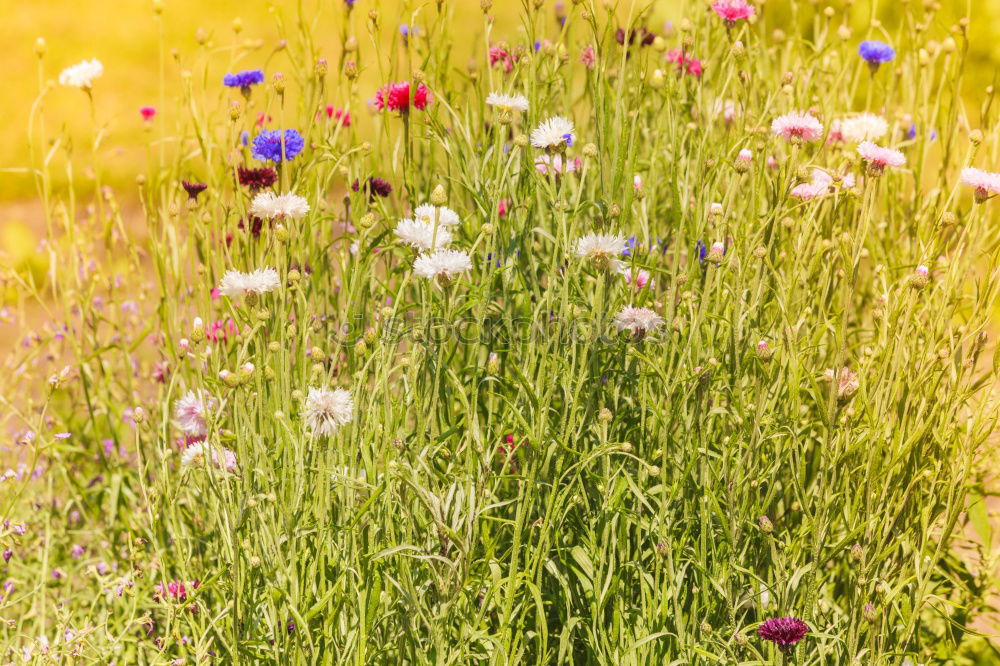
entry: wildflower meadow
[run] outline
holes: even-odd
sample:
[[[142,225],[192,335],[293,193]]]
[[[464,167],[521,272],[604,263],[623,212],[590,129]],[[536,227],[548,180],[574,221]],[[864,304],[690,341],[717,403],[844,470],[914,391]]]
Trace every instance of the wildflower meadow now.
[[[67,62],[50,55],[51,34],[36,42],[37,89],[21,139],[40,214],[35,264],[0,264],[0,316],[4,358],[0,380],[0,662],[39,664],[558,664],[623,666],[701,664],[903,665],[1000,663],[994,607],[998,590],[990,499],[996,457],[1000,143],[994,76],[968,57],[977,4],[960,2],[953,22],[936,2],[761,0],[401,0],[299,0],[269,4],[277,45],[247,44],[251,21],[158,42],[159,58],[142,65],[160,93],[134,96],[128,116],[108,114],[106,81],[127,59],[102,57],[100,40]],[[122,126],[141,159],[123,164],[107,146]],[[151,26],[173,10],[166,0],[148,4]]]

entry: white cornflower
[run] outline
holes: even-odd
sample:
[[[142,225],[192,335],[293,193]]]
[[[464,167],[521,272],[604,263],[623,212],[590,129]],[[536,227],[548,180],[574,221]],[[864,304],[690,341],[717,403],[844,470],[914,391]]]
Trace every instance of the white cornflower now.
[[[439,276],[447,278],[469,271],[472,267],[471,259],[466,252],[444,249],[438,249],[430,254],[424,254],[417,258],[413,266],[415,275],[429,279]]]
[[[212,465],[221,470],[232,473],[236,472],[238,467],[235,452],[225,448],[217,448],[202,440],[190,444],[183,452],[181,458],[182,467],[206,467],[210,460]]]
[[[430,204],[424,204],[417,207],[413,213],[416,220],[428,224],[432,227],[436,224],[439,226],[456,226],[460,224],[460,217],[456,212],[449,208],[443,206],[437,207]]]
[[[652,310],[646,308],[626,307],[616,315],[614,323],[615,327],[620,331],[628,330],[635,338],[642,338],[650,331],[654,330],[663,323],[663,318]]]
[[[218,402],[206,391],[202,389],[199,393],[189,391],[183,396],[174,402],[174,417],[179,428],[188,435],[197,436],[203,436],[207,434],[207,427],[208,415],[217,408]]]
[[[400,221],[395,229],[395,235],[406,244],[423,251],[445,247],[452,241],[451,233],[443,226],[439,226],[435,231],[434,224],[429,224],[421,219],[415,220],[407,218]]]
[[[510,95],[496,92],[492,92],[486,99],[486,104],[492,106],[496,107],[503,111],[513,111],[524,112],[528,110],[529,106],[529,100],[524,96],[519,94],[515,95]]]
[[[627,247],[627,240],[621,234],[589,234],[577,240],[574,254],[581,258],[588,258],[594,261],[598,268],[602,269],[609,268],[615,271],[621,271],[624,264],[619,258]]]
[[[276,269],[266,268],[247,273],[231,270],[224,275],[220,283],[219,290],[222,295],[232,298],[249,294],[262,294],[276,289],[281,285]]]
[[[251,203],[249,212],[257,217],[267,219],[280,218],[301,219],[309,212],[310,208],[307,200],[292,193],[277,195],[269,191],[257,193]]]
[[[84,89],[88,89],[92,87],[93,80],[103,75],[103,64],[95,58],[89,61],[86,60],[65,69],[60,74],[58,80],[60,85]]]
[[[888,125],[885,119],[875,114],[865,113],[859,115],[839,120],[839,131],[843,140],[849,143],[860,143],[864,141],[872,141],[882,138],[888,131]]]
[[[351,395],[347,390],[338,388],[333,390],[311,387],[305,403],[305,420],[312,433],[313,437],[332,436],[336,434],[340,427],[352,421],[354,404]]]
[[[535,148],[553,150],[561,149],[566,146],[572,146],[574,138],[574,125],[570,120],[557,116],[543,121],[537,128],[533,130],[530,136],[531,143]]]

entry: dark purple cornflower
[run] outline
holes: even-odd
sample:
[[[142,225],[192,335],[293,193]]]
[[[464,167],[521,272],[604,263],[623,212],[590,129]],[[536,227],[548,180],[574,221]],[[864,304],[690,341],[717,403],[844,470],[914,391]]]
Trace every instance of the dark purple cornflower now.
[[[375,177],[370,177],[363,186],[364,191],[368,194],[370,200],[374,200],[376,196],[384,198],[388,197],[392,191],[392,187],[388,182],[383,179]],[[362,186],[357,178],[352,185],[352,191],[357,192],[362,191]]]
[[[238,167],[237,174],[240,185],[247,187],[252,191],[256,191],[271,186],[276,182],[278,177],[277,172],[271,167],[253,168]]]
[[[264,74],[262,70],[247,70],[234,74],[225,74],[223,81],[224,86],[231,88],[239,88],[241,92],[244,96],[249,97],[251,90],[251,86],[263,83],[265,79]]]
[[[11,558],[13,555],[13,553],[11,549],[7,549],[2,554],[5,562],[9,562]]]
[[[200,193],[206,190],[208,186],[204,183],[190,182],[185,180],[182,181],[182,185],[189,198],[196,201]]]
[[[807,624],[798,618],[772,618],[761,624],[758,629],[758,634],[761,639],[775,643],[781,652],[788,654],[794,647],[810,630]]]
[[[259,238],[263,228],[264,220],[256,216],[250,215],[247,221],[241,220],[238,223],[238,228],[242,230],[249,230],[249,232],[255,239]]]

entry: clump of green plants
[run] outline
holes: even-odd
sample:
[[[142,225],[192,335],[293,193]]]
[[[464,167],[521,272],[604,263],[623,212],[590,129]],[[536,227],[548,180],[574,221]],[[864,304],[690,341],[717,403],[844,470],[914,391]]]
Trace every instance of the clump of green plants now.
[[[94,116],[93,136],[83,146],[59,132],[43,48],[38,49],[41,87],[28,136],[47,227],[45,275],[5,271],[5,314],[25,327],[4,368],[5,427],[0,630],[7,660],[119,663],[556,664],[874,664],[991,663],[998,654],[970,626],[988,610],[993,583],[981,460],[996,422],[996,366],[988,331],[998,289],[995,197],[1000,191],[993,91],[978,91],[979,109],[964,103],[965,24],[939,26],[933,5],[902,4],[900,26],[851,30],[866,2],[835,9],[793,0],[790,13],[748,0],[683,3],[684,20],[663,24],[652,2],[524,2],[520,28],[498,35],[486,0],[477,25],[454,21],[455,2],[408,3],[401,28],[374,1],[301,3],[281,15],[282,45],[272,54],[217,47],[205,36],[159,63],[163,100],[135,111],[150,136],[148,165],[129,192],[103,187],[102,63],[89,59],[58,74]],[[955,551],[969,528],[986,544],[973,560]],[[340,27],[340,44],[313,38],[321,20]]]

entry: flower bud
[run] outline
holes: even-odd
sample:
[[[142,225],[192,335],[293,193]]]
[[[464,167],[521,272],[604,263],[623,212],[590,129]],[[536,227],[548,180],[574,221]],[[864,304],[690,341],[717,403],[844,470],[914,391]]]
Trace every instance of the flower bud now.
[[[862,560],[864,555],[864,551],[860,544],[855,543],[850,549],[849,553],[851,561],[859,564]]]
[[[765,534],[769,534],[773,533],[774,529],[773,524],[767,516],[761,516],[759,519],[760,530]]]
[[[613,415],[610,409],[606,408],[602,408],[598,414],[598,421],[605,424],[609,423],[613,419]]]
[[[195,317],[192,324],[191,339],[196,343],[202,341],[205,337],[204,321],[199,317]]]
[[[927,286],[929,279],[929,270],[927,266],[923,265],[918,265],[914,272],[914,273],[909,276],[908,283],[910,287],[916,290],[920,290]]]

